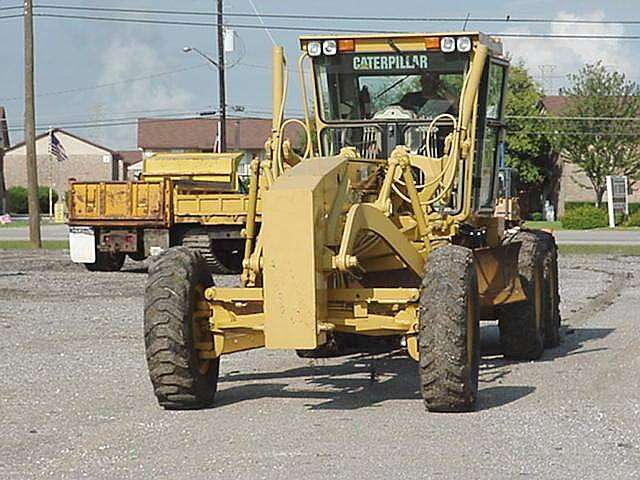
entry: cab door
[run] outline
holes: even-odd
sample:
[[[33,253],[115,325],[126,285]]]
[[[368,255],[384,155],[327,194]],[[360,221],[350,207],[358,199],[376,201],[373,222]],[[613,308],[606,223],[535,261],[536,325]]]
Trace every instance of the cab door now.
[[[503,166],[504,158],[504,142],[506,125],[504,119],[504,102],[506,91],[508,63],[492,58],[488,63],[484,73],[484,87],[481,92],[477,136],[478,141],[477,160],[474,175],[474,190],[473,208],[477,213],[489,215],[494,212],[498,169]]]

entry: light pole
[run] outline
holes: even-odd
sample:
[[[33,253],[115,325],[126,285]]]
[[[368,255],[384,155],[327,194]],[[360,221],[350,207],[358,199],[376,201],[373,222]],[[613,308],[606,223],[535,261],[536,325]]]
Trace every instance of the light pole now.
[[[224,66],[196,47],[188,46],[184,46],[183,52],[188,53],[193,52],[197,54],[217,68],[220,74],[219,104],[220,122],[220,152],[226,152],[226,98],[224,84]]]

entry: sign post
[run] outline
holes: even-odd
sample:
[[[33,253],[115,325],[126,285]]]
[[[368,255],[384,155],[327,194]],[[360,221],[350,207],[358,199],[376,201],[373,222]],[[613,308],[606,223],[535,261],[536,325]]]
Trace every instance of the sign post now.
[[[621,213],[627,216],[629,212],[628,203],[628,181],[627,176],[606,176],[607,192],[607,197],[609,221],[610,228],[615,228],[615,213]]]

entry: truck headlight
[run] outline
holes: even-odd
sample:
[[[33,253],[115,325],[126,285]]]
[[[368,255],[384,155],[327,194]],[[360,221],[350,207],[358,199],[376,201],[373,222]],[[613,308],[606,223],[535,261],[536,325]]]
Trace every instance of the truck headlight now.
[[[462,53],[468,52],[471,50],[472,44],[471,39],[468,37],[459,37],[457,40],[457,50],[460,52],[464,52]]]
[[[307,50],[308,54],[312,57],[317,57],[321,55],[322,51],[322,46],[320,42],[314,41],[313,42],[309,42],[307,46]]]
[[[450,53],[455,51],[456,47],[456,42],[454,38],[452,37],[442,37],[440,43],[440,47],[442,52],[445,53]]]
[[[328,40],[323,43],[323,53],[328,56],[331,56],[336,55],[337,51],[337,42],[334,40]]]

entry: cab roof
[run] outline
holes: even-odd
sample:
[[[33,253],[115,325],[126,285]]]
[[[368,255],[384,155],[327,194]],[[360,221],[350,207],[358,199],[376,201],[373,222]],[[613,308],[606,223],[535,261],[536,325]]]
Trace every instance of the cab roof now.
[[[394,51],[388,44],[388,40],[393,40],[401,49],[404,44],[409,49],[418,45],[424,45],[424,39],[429,38],[456,37],[466,36],[471,38],[474,43],[478,42],[488,47],[492,55],[497,56],[503,56],[503,45],[501,39],[481,32],[466,32],[462,32],[412,33],[382,33],[360,34],[352,34],[344,33],[332,35],[304,35],[299,37],[300,45],[301,49],[305,52],[307,43],[314,41],[339,40],[355,40],[356,45],[363,47],[355,50],[370,51],[381,51],[379,52]]]

